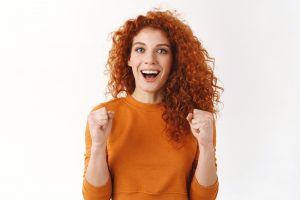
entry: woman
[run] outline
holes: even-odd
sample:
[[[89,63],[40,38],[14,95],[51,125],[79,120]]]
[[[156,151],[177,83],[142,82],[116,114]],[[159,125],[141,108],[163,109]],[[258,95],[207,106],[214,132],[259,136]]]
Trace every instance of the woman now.
[[[219,101],[219,93],[217,89],[224,89],[216,85],[217,79],[207,61],[211,61],[208,54],[194,35],[188,25],[181,21],[175,16],[175,12],[154,10],[148,12],[145,16],[141,15],[134,19],[130,19],[112,35],[113,45],[110,51],[107,66],[110,76],[108,91],[115,99],[102,103],[94,107],[88,117],[86,129],[86,142],[85,165],[83,180],[83,193],[84,199],[112,200],[188,200],[215,199],[218,191],[217,165],[215,156],[216,132],[214,116],[217,112],[214,107],[214,103]]]

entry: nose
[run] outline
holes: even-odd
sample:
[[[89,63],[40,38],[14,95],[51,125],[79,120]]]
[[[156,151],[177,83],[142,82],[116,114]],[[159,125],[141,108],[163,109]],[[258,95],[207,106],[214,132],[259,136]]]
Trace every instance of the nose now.
[[[154,54],[155,53],[149,52],[145,54],[145,58],[144,63],[149,65],[156,64],[156,58]]]

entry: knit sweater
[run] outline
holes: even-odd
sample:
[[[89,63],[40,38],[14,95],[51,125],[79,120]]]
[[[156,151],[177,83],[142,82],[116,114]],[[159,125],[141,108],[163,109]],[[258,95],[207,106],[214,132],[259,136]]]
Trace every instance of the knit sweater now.
[[[176,148],[168,139],[164,132],[165,122],[162,118],[164,108],[161,103],[155,104],[142,103],[129,94],[128,96],[114,99],[100,104],[94,107],[92,111],[104,107],[115,112],[113,120],[112,129],[107,141],[106,151],[107,155],[107,162],[111,177],[104,186],[96,186],[89,183],[85,177],[86,170],[90,159],[91,147],[92,143],[88,125],[86,126],[85,139],[86,148],[85,155],[85,161],[82,192],[85,200],[180,200],[212,200],[216,198],[218,191],[219,184],[218,180],[211,186],[201,186],[194,175],[197,164],[199,155],[199,149],[197,140],[192,133],[188,134],[186,144],[180,148]],[[214,126],[214,146],[216,146],[216,130]]]

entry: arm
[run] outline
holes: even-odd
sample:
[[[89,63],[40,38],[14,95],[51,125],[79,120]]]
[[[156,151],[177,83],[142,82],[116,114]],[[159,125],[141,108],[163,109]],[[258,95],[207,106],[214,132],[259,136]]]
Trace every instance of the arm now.
[[[200,185],[205,186],[207,186],[206,187],[214,184],[217,180],[216,168],[214,154],[215,156],[214,146],[206,146],[208,147],[202,146],[200,144],[200,154],[198,160],[197,167],[195,171],[195,174],[196,178]]]
[[[215,154],[216,148],[216,128],[214,122],[213,127],[213,146],[203,146],[199,145],[199,147],[193,167],[191,176],[192,176],[191,184],[190,193],[191,200],[215,200],[218,192],[219,186],[218,178],[217,173],[217,166]]]
[[[88,123],[86,129],[85,142],[86,144],[85,163],[82,191],[84,199],[87,200],[109,200],[111,196],[112,186],[111,181],[110,174],[108,169],[107,160],[106,146],[93,146],[91,140]]]

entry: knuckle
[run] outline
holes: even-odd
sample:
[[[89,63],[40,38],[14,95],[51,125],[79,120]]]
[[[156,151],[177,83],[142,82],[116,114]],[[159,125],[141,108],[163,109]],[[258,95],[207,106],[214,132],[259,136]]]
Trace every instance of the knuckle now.
[[[92,112],[88,114],[87,118],[89,121],[93,119],[94,117],[94,113]]]
[[[107,111],[106,107],[102,107],[100,110],[103,112],[107,112]]]

